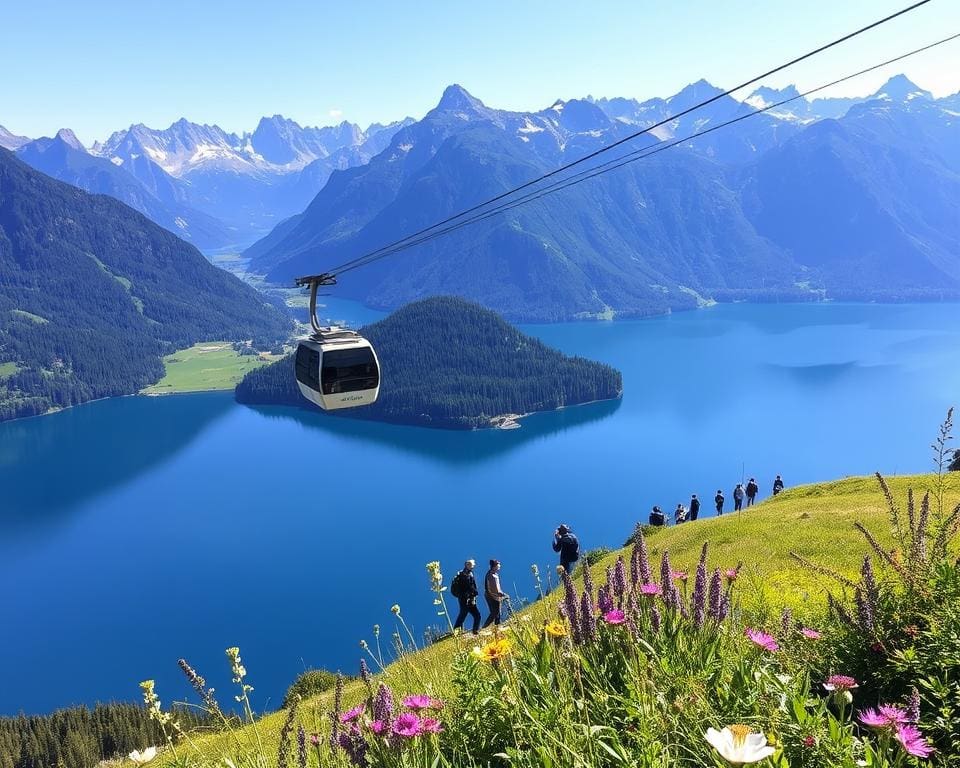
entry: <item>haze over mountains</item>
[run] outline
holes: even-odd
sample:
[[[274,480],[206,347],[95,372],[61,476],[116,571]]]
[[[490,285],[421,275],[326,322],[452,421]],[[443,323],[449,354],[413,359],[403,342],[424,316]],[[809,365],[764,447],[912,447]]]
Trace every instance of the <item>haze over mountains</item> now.
[[[867,99],[796,101],[543,199],[486,220],[344,276],[337,292],[386,309],[431,294],[454,294],[473,299],[516,320],[550,320],[597,316],[633,316],[691,307],[708,300],[782,300],[830,296],[889,300],[960,295],[960,184],[958,163],[957,96],[937,100],[900,75]],[[720,91],[701,80],[670,98],[637,102],[629,99],[571,100],[531,114],[491,109],[457,85],[448,88],[434,111],[398,131],[386,149],[363,166],[335,172],[308,208],[246,251],[253,269],[277,283],[328,269],[400,238],[664,119]],[[705,108],[668,123],[632,143],[624,151],[702,131],[755,108],[725,96]],[[797,94],[760,90],[747,99],[771,104]]]

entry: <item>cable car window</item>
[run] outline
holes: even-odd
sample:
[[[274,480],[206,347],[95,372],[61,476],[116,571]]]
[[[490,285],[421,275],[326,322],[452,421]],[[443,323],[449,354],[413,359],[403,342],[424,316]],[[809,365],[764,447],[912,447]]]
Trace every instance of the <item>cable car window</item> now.
[[[323,367],[321,377],[323,394],[331,394],[377,388],[379,381],[378,369],[373,351],[367,347],[353,349],[325,351],[323,355]]]
[[[299,345],[297,352],[295,365],[296,369],[296,377],[298,381],[316,391],[320,391],[319,372],[320,357],[319,352],[305,345]]]

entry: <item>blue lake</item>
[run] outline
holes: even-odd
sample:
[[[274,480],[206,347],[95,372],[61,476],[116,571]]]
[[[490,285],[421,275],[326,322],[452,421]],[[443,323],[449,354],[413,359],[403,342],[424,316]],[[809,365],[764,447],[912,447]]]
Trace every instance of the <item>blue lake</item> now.
[[[891,474],[929,470],[929,444],[948,406],[960,400],[960,309],[955,305],[726,305],[647,321],[527,327],[551,346],[614,364],[624,372],[624,400],[529,417],[519,430],[458,433],[368,423],[289,408],[256,409],[235,405],[229,393],[114,399],[45,417],[0,425],[0,713],[39,712],[74,703],[137,698],[139,680],[155,677],[164,702],[190,696],[175,663],[183,655],[230,701],[225,647],[240,645],[260,707],[277,707],[287,685],[306,665],[356,672],[359,644],[379,622],[388,637],[393,628],[390,606],[397,602],[416,631],[436,622],[424,563],[439,558],[448,582],[465,557],[502,559],[506,591],[532,597],[531,562],[552,571],[551,533],[559,522],[571,523],[585,547],[618,546],[654,503],[669,509],[695,492],[709,500],[719,486],[728,494],[743,472],[757,477],[765,496],[779,471],[788,485],[880,470]],[[333,307],[342,316],[362,323],[376,315],[345,303]]]

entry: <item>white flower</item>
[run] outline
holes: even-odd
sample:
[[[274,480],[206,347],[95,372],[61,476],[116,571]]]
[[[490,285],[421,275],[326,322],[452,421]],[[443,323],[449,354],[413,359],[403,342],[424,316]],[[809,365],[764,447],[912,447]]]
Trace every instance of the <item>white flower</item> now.
[[[743,725],[733,725],[725,727],[720,731],[709,727],[704,737],[721,755],[725,759],[732,764],[739,765],[758,762],[773,754],[774,748],[767,745],[767,740],[764,734],[751,732],[750,727]]]
[[[142,752],[135,750],[128,754],[130,760],[139,765],[149,762],[155,758],[157,753],[157,748],[152,746],[145,748]]]

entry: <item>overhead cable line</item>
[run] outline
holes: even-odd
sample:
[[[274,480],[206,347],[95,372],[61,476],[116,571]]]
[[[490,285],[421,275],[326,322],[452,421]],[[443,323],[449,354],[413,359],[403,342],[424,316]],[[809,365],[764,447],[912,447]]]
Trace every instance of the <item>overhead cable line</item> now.
[[[517,199],[504,203],[497,207],[477,214],[463,221],[453,223],[446,227],[413,240],[406,238],[394,246],[389,246],[362,257],[347,267],[338,270],[336,274],[342,274],[415,246],[420,245],[469,225],[482,221],[553,193],[696,139],[747,119],[773,110],[834,86],[960,38],[960,32],[950,36],[808,90],[791,97],[738,116],[704,130],[690,134],[681,138],[644,147],[555,182],[547,187],[535,190]]]
[[[366,263],[372,258],[388,250],[393,253],[407,242],[482,209],[542,182],[637,138],[734,93],[759,81],[832,48],[928,4],[932,0],[917,0],[919,1],[784,63],[737,85],[665,118],[656,123],[585,155],[538,177],[440,221],[428,227],[347,262],[330,270],[321,277],[333,278],[339,274]]]

